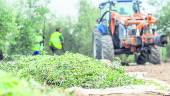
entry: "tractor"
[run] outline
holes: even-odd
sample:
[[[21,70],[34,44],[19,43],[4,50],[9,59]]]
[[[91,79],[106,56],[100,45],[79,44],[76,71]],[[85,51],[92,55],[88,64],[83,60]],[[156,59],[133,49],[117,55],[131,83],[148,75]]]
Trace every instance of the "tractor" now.
[[[99,59],[107,59],[112,61],[114,56],[117,55],[123,54],[130,55],[135,55],[135,60],[137,64],[144,64],[147,62],[149,62],[153,64],[160,64],[161,62],[159,47],[164,47],[168,44],[168,39],[167,35],[163,34],[158,34],[156,26],[156,22],[157,22],[156,18],[150,13],[142,12],[142,5],[141,7],[142,2],[138,0],[108,0],[108,1],[100,3],[99,5],[100,13],[100,17],[101,18],[97,19],[97,24],[93,33],[93,54],[94,58]]]

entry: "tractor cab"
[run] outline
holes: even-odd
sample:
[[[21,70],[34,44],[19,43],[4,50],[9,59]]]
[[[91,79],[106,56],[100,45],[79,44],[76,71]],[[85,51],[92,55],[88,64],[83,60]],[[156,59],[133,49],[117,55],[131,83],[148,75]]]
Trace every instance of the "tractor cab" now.
[[[119,14],[119,16],[131,16],[136,13],[140,13],[140,5],[142,2],[138,0],[109,0],[105,2],[99,4],[100,12],[100,16],[101,14],[100,19],[100,23],[102,20],[103,19],[107,19],[108,23],[111,18],[111,16],[114,12],[115,13]]]
[[[139,7],[134,5],[135,4],[134,1],[137,2],[134,0],[109,0],[106,2],[104,2],[99,5],[101,16],[104,14],[106,13],[104,12],[116,12],[121,15],[129,16],[133,15],[134,11],[139,9]]]
[[[125,0],[118,0],[114,7],[113,7],[118,14],[125,16],[129,16],[133,15],[134,11],[133,10],[133,5],[132,0],[127,0],[129,1]]]

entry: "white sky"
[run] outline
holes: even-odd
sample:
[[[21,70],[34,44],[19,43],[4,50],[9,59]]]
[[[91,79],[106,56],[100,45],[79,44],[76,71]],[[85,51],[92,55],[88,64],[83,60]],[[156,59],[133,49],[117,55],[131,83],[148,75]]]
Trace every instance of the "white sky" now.
[[[51,5],[50,3],[49,7],[53,13],[54,13],[59,17],[67,16],[76,17],[78,13],[78,7],[79,9],[78,5],[78,1],[80,0],[51,0]],[[146,3],[148,1],[146,0],[142,0],[144,6],[146,10],[147,9],[146,11],[150,12],[154,12],[154,8],[153,8]],[[93,5],[96,6],[98,6],[99,3],[103,1],[107,1],[105,0],[91,0]]]
[[[77,0],[51,0],[51,4],[49,6],[50,10],[54,13],[56,13],[57,16],[76,16],[77,14],[77,9],[79,9],[75,7],[78,5],[77,2],[78,4]]]
[[[76,17],[78,13],[79,6],[78,2],[79,4],[79,0],[51,0],[51,3],[49,5],[50,10],[54,13],[56,13],[56,15],[60,17],[61,15],[61,17],[65,16],[69,16]],[[93,5],[95,6],[99,6],[97,5],[102,1],[104,0],[91,0]]]
[[[49,9],[50,9],[52,13],[56,14],[57,17],[64,17],[66,16],[77,17],[78,13],[79,3],[78,5],[79,1],[78,3],[79,0],[50,0],[51,3],[49,5]],[[144,6],[146,10],[146,12],[155,12],[155,9],[157,9],[150,6],[146,3],[148,0],[142,0]],[[97,7],[98,7],[99,3],[103,1],[107,1],[105,0],[91,0],[93,5]],[[15,2],[15,0],[6,0],[10,2]],[[88,1],[90,0],[86,0]]]

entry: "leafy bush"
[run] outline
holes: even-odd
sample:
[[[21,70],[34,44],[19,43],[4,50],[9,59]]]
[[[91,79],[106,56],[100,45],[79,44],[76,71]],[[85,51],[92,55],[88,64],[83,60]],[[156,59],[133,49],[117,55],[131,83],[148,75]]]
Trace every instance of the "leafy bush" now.
[[[53,88],[47,87],[43,87],[36,82],[32,80],[28,82],[27,80],[27,82],[23,80],[17,78],[11,75],[14,75],[12,74],[11,74],[4,72],[0,70],[0,96],[71,96],[74,94],[71,94],[68,92],[62,89]]]
[[[106,65],[99,61],[80,54],[66,53],[64,55],[60,56],[23,56],[14,61],[5,63],[0,65],[1,69],[15,73],[22,78],[24,78],[28,79],[32,78],[44,84],[52,85],[66,88],[69,87],[73,87],[75,86],[87,88],[101,88],[110,87],[121,86],[125,85],[141,83],[142,82],[126,75],[125,74],[124,70],[120,69],[114,69],[110,67],[107,67]]]
[[[26,82],[22,80],[20,80],[14,77],[10,74],[8,74],[2,71],[0,71],[0,96],[40,96],[40,91],[30,88],[30,87],[27,82]]]

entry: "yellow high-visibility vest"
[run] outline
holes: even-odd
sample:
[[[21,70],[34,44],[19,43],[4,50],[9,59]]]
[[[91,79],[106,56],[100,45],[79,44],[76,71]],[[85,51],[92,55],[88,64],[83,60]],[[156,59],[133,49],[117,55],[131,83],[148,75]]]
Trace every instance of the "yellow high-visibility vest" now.
[[[41,51],[42,49],[42,45],[40,45],[40,43],[43,39],[42,36],[38,35],[35,37],[35,41],[33,47],[32,45],[32,50],[35,51]]]
[[[58,49],[62,49],[61,38],[63,41],[63,38],[62,33],[58,32],[53,32],[50,37],[49,45],[54,47]]]

